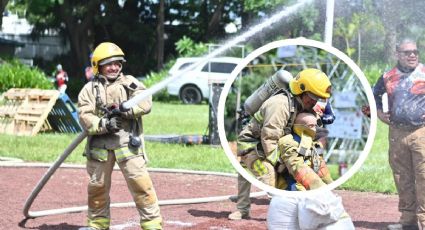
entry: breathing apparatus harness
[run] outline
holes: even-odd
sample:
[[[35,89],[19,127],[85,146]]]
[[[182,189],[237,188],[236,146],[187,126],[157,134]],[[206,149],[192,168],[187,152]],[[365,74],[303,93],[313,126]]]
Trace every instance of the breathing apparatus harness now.
[[[96,75],[93,82],[92,87],[92,91],[95,91],[96,96],[95,97],[95,103],[96,109],[103,112],[103,117],[109,119],[113,117],[119,117],[124,112],[128,112],[130,109],[124,110],[121,105],[115,104],[107,105],[101,100],[100,93],[99,84],[101,84],[101,80],[98,75]],[[140,130],[139,125],[139,118],[135,119],[130,119],[130,131],[129,140],[128,144],[130,148],[136,149],[141,147],[142,143],[141,139],[138,134]],[[124,88],[128,99],[129,97],[129,91],[125,85],[122,85]],[[134,112],[132,109],[133,116],[134,118]]]
[[[238,110],[240,122],[243,126],[247,124],[251,117],[258,111],[261,106],[266,100],[272,96],[282,93],[288,97],[289,101],[289,106],[291,115],[288,123],[289,127],[285,127],[285,133],[291,130],[291,126],[293,123],[293,113],[295,113],[294,100],[293,102],[294,96],[288,91],[289,87],[289,83],[293,78],[292,74],[284,69],[279,70],[270,77],[258,88],[247,98],[242,108]]]

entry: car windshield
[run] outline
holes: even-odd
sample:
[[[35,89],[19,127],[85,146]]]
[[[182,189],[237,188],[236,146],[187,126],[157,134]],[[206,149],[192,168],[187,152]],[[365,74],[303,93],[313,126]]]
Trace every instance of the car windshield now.
[[[231,73],[236,66],[238,64],[233,63],[215,62],[209,62],[202,68],[202,72],[206,72],[225,73]]]
[[[185,63],[181,65],[178,69],[179,70],[181,70],[193,64],[193,62],[187,62],[189,63]]]

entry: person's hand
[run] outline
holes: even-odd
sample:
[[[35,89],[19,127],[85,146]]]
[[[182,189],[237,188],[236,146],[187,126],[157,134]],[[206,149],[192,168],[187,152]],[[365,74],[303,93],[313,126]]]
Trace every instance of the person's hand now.
[[[106,124],[106,128],[109,132],[114,133],[118,132],[121,128],[122,130],[122,118],[118,116],[115,116],[108,119],[107,118]]]
[[[390,113],[385,113],[381,110],[378,110],[377,113],[379,119],[383,122],[389,125],[391,123],[390,118]]]
[[[363,114],[368,117],[372,116],[371,115],[370,110],[370,106],[366,105],[362,106],[362,110],[361,108]]]
[[[323,116],[323,112],[324,108],[322,108],[322,107],[319,103],[315,103],[317,104],[313,107],[313,109],[316,113],[318,115],[321,117]]]

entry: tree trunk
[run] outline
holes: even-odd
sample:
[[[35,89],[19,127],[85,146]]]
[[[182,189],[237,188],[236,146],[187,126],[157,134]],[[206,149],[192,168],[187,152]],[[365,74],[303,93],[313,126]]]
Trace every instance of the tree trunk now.
[[[164,9],[164,0],[160,0],[159,2],[158,19],[156,30],[157,38],[157,47],[156,51],[157,65],[156,67],[158,71],[163,68],[164,60]]]
[[[0,30],[2,26],[2,16],[6,7],[6,4],[7,6],[9,0],[0,0]]]
[[[242,3],[241,21],[241,30],[243,31],[247,30],[250,25],[255,17],[251,11],[248,11],[244,9],[244,3]]]
[[[69,35],[69,41],[70,43],[73,68],[67,72],[73,73],[69,76],[72,77],[83,78],[85,75],[85,67],[90,63],[88,54],[90,53],[89,46],[89,31],[93,25],[93,18],[94,12],[99,6],[99,1],[89,1],[87,4],[87,13],[83,20],[79,21],[75,20],[72,13],[73,8],[69,0],[66,0],[59,6],[60,16],[65,23],[67,31]]]
[[[208,38],[212,37],[219,31],[221,19],[222,19],[222,15],[224,8],[223,10],[224,5],[224,1],[220,0],[216,0],[218,1],[214,1],[214,2],[216,6],[211,18],[208,23],[208,28],[206,32],[206,38]]]
[[[400,23],[399,18],[393,15],[398,15],[398,7],[395,7],[391,4],[385,4],[382,0],[381,4],[377,4],[378,12],[380,12],[385,30],[384,47],[384,59],[389,63],[395,63],[395,49],[397,37],[397,25]],[[400,5],[402,2],[396,2],[402,0],[395,0],[395,5]]]

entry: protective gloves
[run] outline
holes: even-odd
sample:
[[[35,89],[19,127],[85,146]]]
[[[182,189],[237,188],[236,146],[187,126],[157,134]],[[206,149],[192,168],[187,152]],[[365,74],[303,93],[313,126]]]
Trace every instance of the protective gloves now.
[[[115,117],[108,118],[106,121],[105,126],[108,131],[108,132],[112,133],[116,133],[117,132],[121,129],[122,129],[122,118],[117,116],[113,116]]]

